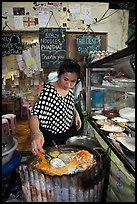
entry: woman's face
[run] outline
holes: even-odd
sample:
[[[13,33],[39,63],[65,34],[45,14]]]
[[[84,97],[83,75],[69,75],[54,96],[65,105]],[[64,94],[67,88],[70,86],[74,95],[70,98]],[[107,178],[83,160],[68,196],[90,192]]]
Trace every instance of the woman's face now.
[[[66,72],[60,76],[59,81],[62,88],[67,91],[68,89],[69,91],[69,89],[74,87],[76,83],[78,78],[78,74],[74,72],[75,73],[68,72]]]

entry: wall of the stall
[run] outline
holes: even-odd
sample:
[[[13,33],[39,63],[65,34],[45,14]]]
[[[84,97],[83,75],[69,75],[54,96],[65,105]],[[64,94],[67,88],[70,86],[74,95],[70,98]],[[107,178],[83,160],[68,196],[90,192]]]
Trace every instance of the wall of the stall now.
[[[54,4],[47,5],[48,9],[45,14],[36,15],[36,11],[34,14],[34,2],[2,2],[2,15],[7,16],[8,24],[12,30],[38,30],[41,23],[45,20],[45,27],[58,27],[60,26],[66,28],[66,31],[81,32],[88,31],[88,25],[90,25],[90,32],[95,32],[107,33],[107,51],[117,51],[122,49],[126,47],[125,43],[128,38],[128,25],[129,11],[122,9],[115,10],[117,9],[109,9],[109,4],[104,2],[48,2]],[[13,15],[13,8],[25,8],[25,13],[24,17],[31,17],[38,18],[38,23],[34,26],[27,26],[27,22],[22,28],[21,18],[23,17],[20,15]],[[45,18],[50,18],[52,10],[53,14],[49,22]],[[2,21],[3,27],[5,24],[5,20],[3,17]],[[57,7],[54,3],[62,3]],[[9,30],[8,25],[4,30]],[[31,40],[35,41],[34,37],[33,35]],[[6,15],[5,11],[7,12]]]
[[[15,94],[20,96],[26,100],[30,99],[32,95],[35,101],[47,79],[48,73],[53,70],[42,69],[41,65],[40,56],[39,31],[39,27],[56,28],[60,27],[66,29],[66,57],[75,58],[79,61],[83,72],[83,57],[76,52],[76,35],[80,35],[82,34],[87,35],[89,34],[99,36],[101,37],[101,49],[103,50],[115,52],[126,47],[125,43],[128,37],[128,26],[129,10],[121,10],[109,9],[109,4],[104,2],[40,2],[46,5],[41,12],[32,8],[35,7],[34,2],[2,2],[2,27],[3,33],[9,32],[12,33],[21,33],[23,47],[26,43],[29,45],[23,48],[24,53],[21,55],[10,54],[2,58],[2,73],[3,85],[2,87],[3,95],[8,94]]]

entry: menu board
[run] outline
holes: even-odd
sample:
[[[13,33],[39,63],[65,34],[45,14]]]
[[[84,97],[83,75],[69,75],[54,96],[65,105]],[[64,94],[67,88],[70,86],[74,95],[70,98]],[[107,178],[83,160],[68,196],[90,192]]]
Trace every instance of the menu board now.
[[[44,68],[54,68],[54,69],[58,68],[61,63],[66,57],[66,29],[64,28],[39,28],[39,37],[40,47],[41,63],[41,67]]]
[[[17,33],[9,32],[4,32],[6,33],[2,33],[2,56],[6,56],[11,54],[15,55],[20,54],[22,54],[22,45],[21,38],[21,34]]]
[[[76,40],[77,52],[80,54],[89,54],[90,51],[97,51],[101,50],[101,40],[100,36],[96,36],[84,35],[78,35],[77,37],[76,35]]]

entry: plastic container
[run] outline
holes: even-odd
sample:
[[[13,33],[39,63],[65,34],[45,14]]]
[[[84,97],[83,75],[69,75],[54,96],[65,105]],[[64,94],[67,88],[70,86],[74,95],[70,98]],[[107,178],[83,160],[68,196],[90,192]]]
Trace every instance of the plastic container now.
[[[105,90],[103,89],[104,90],[100,89],[96,89],[91,91],[91,95],[92,101],[91,99],[92,104],[92,108],[103,108],[104,104]]]
[[[20,162],[22,157],[20,152],[19,152],[16,150],[15,150],[12,158],[8,163],[2,166],[2,175],[6,175],[12,171],[18,166]]]

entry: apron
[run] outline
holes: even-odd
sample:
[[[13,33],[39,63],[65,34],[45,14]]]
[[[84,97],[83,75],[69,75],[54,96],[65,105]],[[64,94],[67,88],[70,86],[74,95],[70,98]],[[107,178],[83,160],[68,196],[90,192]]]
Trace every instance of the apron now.
[[[54,140],[57,145],[59,145],[66,144],[66,140],[71,137],[73,136],[73,125],[70,129],[63,133],[57,133],[55,134],[50,132],[46,130],[42,127],[40,127],[40,130],[43,134],[45,141],[44,146],[43,144],[43,148],[49,147],[53,146],[52,140]]]

